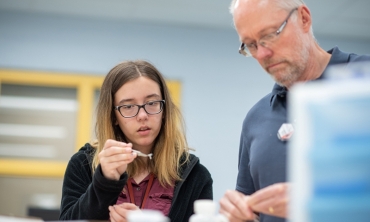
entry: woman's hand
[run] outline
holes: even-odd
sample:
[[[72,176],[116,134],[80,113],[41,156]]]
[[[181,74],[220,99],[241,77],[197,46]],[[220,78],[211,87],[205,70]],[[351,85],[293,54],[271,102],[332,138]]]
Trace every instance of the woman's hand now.
[[[110,216],[110,221],[113,222],[127,222],[127,216],[129,212],[135,210],[139,210],[139,208],[135,205],[131,203],[122,203],[122,204],[111,206],[109,206]]]
[[[120,177],[127,169],[127,165],[133,161],[137,156],[137,154],[132,152],[132,144],[130,143],[119,142],[114,140],[107,140],[104,145],[103,149],[98,155],[103,174],[105,178],[118,181]]]

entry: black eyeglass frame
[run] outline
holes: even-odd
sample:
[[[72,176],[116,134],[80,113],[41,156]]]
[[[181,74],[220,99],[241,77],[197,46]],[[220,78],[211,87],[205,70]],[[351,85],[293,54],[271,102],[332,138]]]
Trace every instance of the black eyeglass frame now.
[[[114,109],[118,111],[122,117],[127,118],[132,118],[138,115],[139,112],[141,108],[143,108],[145,112],[149,115],[153,115],[158,114],[162,112],[165,104],[165,100],[157,100],[155,101],[150,101],[142,105],[132,104],[133,105],[128,105],[114,106]],[[125,116],[121,113],[120,108],[127,106],[135,106],[139,107],[138,110],[136,114],[131,116]],[[154,103],[155,102],[160,102],[160,107],[161,107],[160,111],[159,111],[155,113],[150,113],[146,110],[145,106],[150,103]]]
[[[289,14],[282,24],[278,29],[278,30],[270,34],[275,34],[277,36],[282,32],[286,25],[289,19],[295,10],[298,10],[298,8],[293,8],[295,9],[291,10]],[[249,53],[245,52],[246,45],[245,43],[241,43],[240,47],[239,48],[239,54],[244,55],[242,56],[248,57],[252,56],[251,53],[247,54]],[[260,39],[260,40],[264,38],[265,36]],[[256,46],[258,43],[257,41],[257,43]]]

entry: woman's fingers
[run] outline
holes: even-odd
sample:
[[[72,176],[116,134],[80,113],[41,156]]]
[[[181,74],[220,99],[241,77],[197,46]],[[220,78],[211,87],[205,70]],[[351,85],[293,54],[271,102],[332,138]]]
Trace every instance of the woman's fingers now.
[[[109,139],[105,142],[103,150],[106,149],[110,148],[111,147],[132,147],[132,144],[130,143],[126,143],[110,139]]]
[[[123,203],[118,205],[114,205],[118,207],[118,208],[122,208],[128,210],[139,210],[140,208],[134,204],[133,203],[129,203],[125,202]]]
[[[104,145],[102,152],[107,156],[113,155],[119,153],[128,153],[132,152],[132,144],[130,143],[126,144],[126,143],[110,140],[108,143],[108,139],[107,141]]]
[[[137,154],[132,152],[132,143],[127,143],[120,142],[113,140],[107,140],[102,151],[98,155],[99,160],[102,170],[104,177],[113,180],[119,180],[120,176],[125,172],[127,168],[127,164],[131,163],[137,156]]]
[[[117,148],[113,147],[108,150],[103,150],[103,151],[99,153],[99,158],[102,159],[104,158],[108,162],[113,162],[120,161],[128,159],[131,159],[134,155],[134,153],[132,153],[132,149],[130,148]]]
[[[139,210],[139,208],[135,205],[131,203],[122,203],[122,204],[111,206],[109,207],[110,213],[110,217],[114,219],[114,220],[118,222],[122,222],[127,221],[127,217],[129,212],[135,210]]]
[[[110,217],[110,221],[113,222],[113,221],[116,222],[126,222],[127,220],[126,218],[121,216],[118,212],[116,208],[117,207],[111,206],[109,206],[109,208],[110,214],[109,212]]]

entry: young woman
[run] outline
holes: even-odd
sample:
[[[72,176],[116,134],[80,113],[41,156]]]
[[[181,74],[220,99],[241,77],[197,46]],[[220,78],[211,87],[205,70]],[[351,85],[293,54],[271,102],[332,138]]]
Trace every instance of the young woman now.
[[[143,209],[151,209],[158,210],[175,222],[188,222],[189,218],[193,213],[193,202],[198,199],[213,199],[211,175],[205,167],[199,163],[199,159],[189,152],[180,112],[171,99],[169,92],[162,75],[154,66],[147,62],[139,60],[122,62],[110,70],[103,83],[97,108],[97,114],[96,133],[98,141],[91,144],[87,143],[70,160],[64,177],[60,220],[88,219],[95,220],[125,221],[128,211]]]

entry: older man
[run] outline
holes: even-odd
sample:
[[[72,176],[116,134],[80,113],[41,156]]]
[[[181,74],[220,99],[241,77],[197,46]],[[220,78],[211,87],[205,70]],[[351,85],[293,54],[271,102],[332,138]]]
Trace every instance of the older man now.
[[[236,190],[226,192],[224,196],[220,201],[220,212],[227,216],[231,222],[253,220],[259,216],[261,222],[277,222],[284,221],[288,213],[287,207],[289,202],[287,191],[289,186],[286,182],[286,135],[277,136],[280,127],[287,122],[287,95],[291,86],[298,82],[312,81],[321,78],[328,65],[343,63],[350,63],[356,61],[370,60],[370,56],[362,56],[342,52],[336,47],[328,51],[321,48],[315,40],[312,29],[312,20],[310,11],[302,0],[235,0],[231,3],[230,10],[233,16],[236,30],[242,43],[239,50],[242,55],[253,57],[276,82],[271,93],[260,100],[248,113],[244,121],[241,135],[239,157],[239,169]]]

